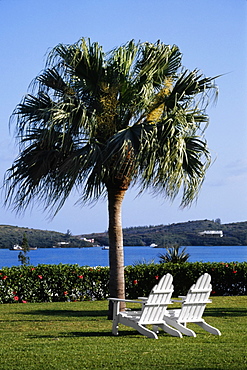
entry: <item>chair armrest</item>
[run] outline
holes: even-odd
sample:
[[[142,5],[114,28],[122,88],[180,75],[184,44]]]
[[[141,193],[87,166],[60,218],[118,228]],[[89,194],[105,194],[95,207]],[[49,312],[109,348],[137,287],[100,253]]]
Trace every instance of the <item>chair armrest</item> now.
[[[143,302],[140,300],[134,300],[126,299],[114,298],[110,297],[106,299],[117,302],[124,302],[137,303],[141,304]]]
[[[170,301],[175,302],[182,303],[186,298],[186,296],[178,296],[178,298],[177,299],[173,299]]]

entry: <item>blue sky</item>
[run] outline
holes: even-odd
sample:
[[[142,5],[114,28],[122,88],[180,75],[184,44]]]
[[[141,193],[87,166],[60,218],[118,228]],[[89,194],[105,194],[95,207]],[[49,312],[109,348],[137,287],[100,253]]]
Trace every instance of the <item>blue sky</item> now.
[[[247,0],[97,0],[0,0],[0,45],[1,49],[0,68],[0,122],[1,126],[0,147],[0,178],[1,184],[5,172],[11,165],[17,154],[17,150],[14,138],[14,127],[9,133],[9,118],[13,110],[27,91],[28,85],[43,68],[47,51],[59,43],[73,44],[81,37],[90,37],[92,41],[98,41],[107,51],[132,39],[153,42],[159,39],[164,43],[178,45],[183,55],[183,65],[190,69],[198,68],[207,76],[224,75],[216,81],[220,90],[217,104],[209,107],[210,124],[206,132],[206,136],[214,161],[208,172],[197,202],[187,209],[179,209],[179,198],[172,203],[159,197],[155,198],[147,193],[137,197],[138,189],[128,191],[123,204],[123,227],[176,223],[191,220],[220,218],[223,223],[247,221],[247,109]],[[42,211],[42,205],[29,209],[21,217],[7,209],[0,207],[0,224],[14,225],[65,232],[69,229],[74,234],[106,231],[108,222],[106,202],[101,201],[93,207],[74,205],[77,199],[76,193],[72,195],[63,208],[54,219],[50,220],[47,214]]]

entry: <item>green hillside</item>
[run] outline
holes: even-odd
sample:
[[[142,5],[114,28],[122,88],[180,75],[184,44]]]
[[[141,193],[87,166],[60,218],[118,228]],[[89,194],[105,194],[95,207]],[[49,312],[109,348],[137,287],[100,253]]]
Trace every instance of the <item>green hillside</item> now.
[[[59,245],[57,244],[63,242],[69,244],[64,244],[64,246],[69,247],[77,247],[90,246],[91,244],[81,240],[77,237],[72,236],[68,233],[65,234],[53,231],[41,230],[35,229],[31,229],[22,227],[6,225],[0,225],[0,248],[8,249],[14,246],[15,243],[21,245],[24,233],[26,234],[28,241],[29,247],[46,248],[51,248]]]
[[[123,230],[124,238],[124,245],[131,246],[150,245],[151,243],[155,243],[160,247],[177,243],[184,246],[209,245],[247,245],[247,222],[242,222],[226,224],[221,224],[219,219],[216,221],[204,220],[192,221],[167,225],[130,227]],[[94,238],[96,243],[103,245],[108,245],[108,239],[107,232],[104,233],[98,233],[82,235],[87,238]],[[204,231],[223,231],[223,237],[215,236],[202,236],[198,234]]]
[[[215,221],[205,220],[191,221],[167,225],[148,226],[130,227],[123,230],[125,246],[148,246],[152,243],[156,244],[160,247],[177,243],[184,246],[209,245],[247,245],[247,222],[242,222],[226,224],[221,224],[219,219]],[[94,239],[94,244],[104,245],[108,245],[108,236],[107,232],[101,233],[96,233],[74,236],[69,233],[64,234],[60,232],[25,228],[16,226],[0,225],[0,248],[11,248],[15,244],[21,244],[24,233],[26,233],[30,247],[45,248],[50,248],[54,246],[58,246],[58,243],[65,242],[64,247],[75,247],[92,246],[92,244],[82,240],[83,238]],[[202,236],[198,234],[204,231],[223,231],[223,237],[215,236]]]

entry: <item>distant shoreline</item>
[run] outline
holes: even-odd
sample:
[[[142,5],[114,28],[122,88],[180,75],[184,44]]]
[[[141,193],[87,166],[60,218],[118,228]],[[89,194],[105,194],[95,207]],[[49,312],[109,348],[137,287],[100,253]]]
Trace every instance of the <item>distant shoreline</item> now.
[[[220,218],[215,220],[205,220],[191,221],[166,225],[129,227],[123,229],[123,242],[124,246],[149,246],[154,244],[158,247],[164,247],[176,244],[183,246],[247,246],[247,221],[227,224],[221,224]],[[101,246],[100,247],[109,245],[108,232],[74,235],[67,233],[65,234],[54,231],[40,230],[7,225],[0,225],[0,249],[9,249],[16,244],[21,245],[24,233],[25,232],[30,248],[53,248],[54,245],[57,248],[80,248]]]
[[[99,246],[90,246],[80,247],[76,246],[64,247],[56,247],[58,248],[50,247],[49,247],[29,248],[29,251],[43,250],[46,249],[89,249],[87,248],[94,249],[102,249],[102,246],[97,245]],[[225,247],[246,247],[247,245],[247,244],[241,245],[224,245],[212,244],[210,245],[181,245],[181,247],[192,247],[190,248],[197,247],[203,247],[207,248],[214,247],[220,247],[218,248]],[[135,248],[139,248],[146,247],[152,249],[165,249],[168,247],[162,246],[158,246],[154,247],[139,245],[124,245],[124,248],[130,248],[128,247]],[[19,251],[23,251],[23,249],[18,249],[6,248],[1,248],[0,246],[0,250],[8,250],[17,252]]]

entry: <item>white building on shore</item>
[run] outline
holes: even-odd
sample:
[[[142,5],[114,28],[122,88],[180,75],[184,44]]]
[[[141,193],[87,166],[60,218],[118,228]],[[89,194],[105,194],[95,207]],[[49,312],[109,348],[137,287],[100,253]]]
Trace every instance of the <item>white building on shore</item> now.
[[[197,233],[202,236],[210,236],[223,237],[223,231],[219,230],[212,230],[208,231],[205,231]]]

